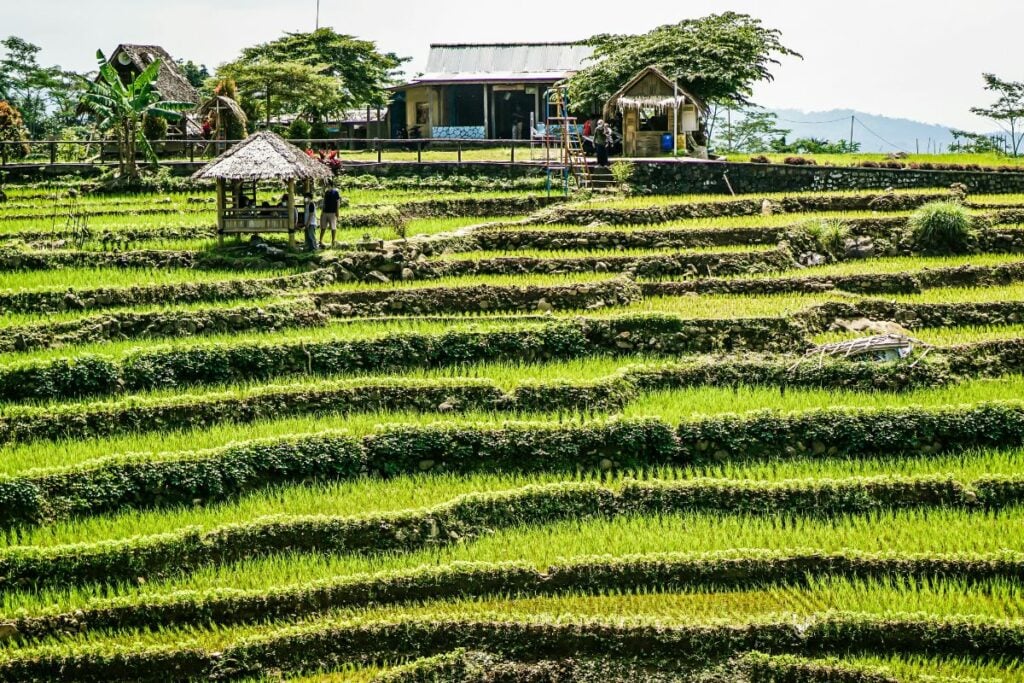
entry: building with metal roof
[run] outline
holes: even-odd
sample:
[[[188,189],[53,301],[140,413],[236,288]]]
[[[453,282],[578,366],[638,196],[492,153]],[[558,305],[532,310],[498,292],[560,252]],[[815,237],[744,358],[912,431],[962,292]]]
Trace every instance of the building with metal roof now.
[[[472,139],[508,139],[529,137],[530,124],[541,116],[541,103],[545,90],[585,67],[593,54],[593,47],[569,42],[559,43],[436,44],[431,45],[426,72],[393,90],[404,95],[405,128],[416,129],[421,137]],[[396,114],[400,116],[404,112],[400,107]]]

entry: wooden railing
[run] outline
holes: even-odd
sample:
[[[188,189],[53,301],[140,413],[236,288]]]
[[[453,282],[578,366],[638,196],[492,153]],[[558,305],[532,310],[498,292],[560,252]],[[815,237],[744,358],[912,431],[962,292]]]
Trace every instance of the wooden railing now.
[[[439,161],[461,163],[475,161],[498,163],[514,163],[546,160],[544,140],[539,138],[531,140],[430,138],[390,139],[330,139],[290,140],[298,146],[326,152],[333,151],[342,162],[380,163],[403,161],[410,162]],[[116,146],[113,142],[74,140],[34,140],[27,143],[0,141],[0,167],[11,165],[114,165],[118,163]],[[241,141],[219,141],[174,139],[151,142],[160,163],[200,163],[214,158]],[[145,164],[145,156],[139,152],[138,161]],[[24,145],[28,145],[28,155],[24,153]]]

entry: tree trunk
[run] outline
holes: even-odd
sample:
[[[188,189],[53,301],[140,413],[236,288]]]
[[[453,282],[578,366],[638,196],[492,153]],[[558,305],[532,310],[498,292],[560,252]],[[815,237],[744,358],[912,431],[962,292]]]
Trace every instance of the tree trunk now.
[[[136,140],[137,132],[135,122],[129,118],[125,123],[126,147],[127,156],[126,175],[131,179],[137,178],[138,174],[136,159]]]
[[[118,150],[119,164],[119,176],[124,176],[127,170],[126,166],[127,162],[127,151],[124,125],[123,122],[118,125],[116,136]]]

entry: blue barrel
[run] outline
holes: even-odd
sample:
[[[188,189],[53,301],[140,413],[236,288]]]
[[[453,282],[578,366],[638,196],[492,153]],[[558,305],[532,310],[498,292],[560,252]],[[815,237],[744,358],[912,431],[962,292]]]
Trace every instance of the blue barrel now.
[[[674,137],[672,133],[664,133],[661,138],[661,148],[663,152],[670,152],[674,151]]]

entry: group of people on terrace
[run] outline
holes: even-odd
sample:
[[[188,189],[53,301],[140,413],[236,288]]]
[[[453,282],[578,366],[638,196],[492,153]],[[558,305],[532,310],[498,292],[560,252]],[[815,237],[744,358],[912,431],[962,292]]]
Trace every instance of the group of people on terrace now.
[[[302,205],[296,204],[295,212],[291,219],[297,229],[302,229],[304,233],[306,250],[311,252],[327,248],[324,239],[328,228],[331,233],[331,248],[335,248],[339,211],[343,200],[333,180],[329,181],[323,195],[318,201],[311,190],[304,191]],[[289,193],[283,194],[277,204],[272,205],[269,201],[258,202],[237,188],[233,199],[235,208],[243,216],[265,217],[272,212],[286,217],[289,204]],[[316,235],[319,226],[319,237]]]
[[[338,214],[341,203],[341,196],[333,181],[329,181],[319,206],[311,191],[306,191],[304,195],[304,204],[301,216],[305,239],[305,249],[309,252],[314,252],[320,249],[325,249],[324,237],[327,229],[331,230],[331,249],[336,245],[336,236],[338,221]],[[319,227],[319,240],[315,233]],[[317,212],[319,207],[321,211],[319,218]]]
[[[596,117],[596,115],[588,118],[583,125],[582,135],[585,141],[591,141],[595,149],[598,165],[604,167],[609,166],[609,149],[612,143],[614,135],[612,127],[604,120]]]

